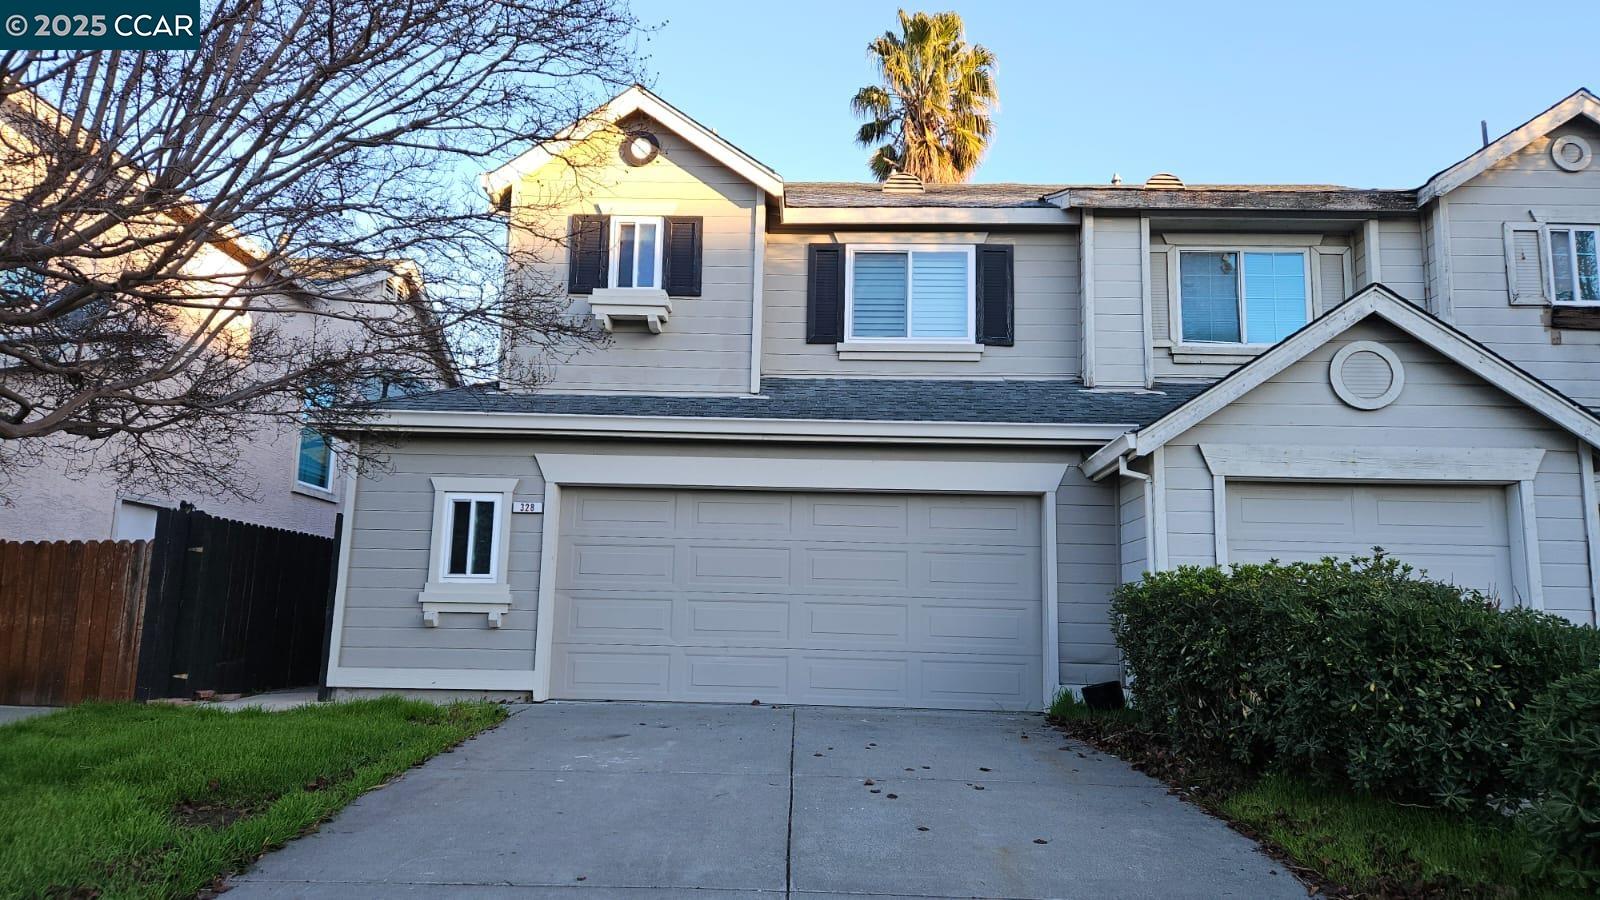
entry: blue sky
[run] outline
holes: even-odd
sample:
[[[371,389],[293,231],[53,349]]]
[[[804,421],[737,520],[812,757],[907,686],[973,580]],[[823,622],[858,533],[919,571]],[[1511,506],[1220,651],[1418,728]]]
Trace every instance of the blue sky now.
[[[1497,137],[1582,85],[1600,91],[1600,55],[1592,47],[1600,16],[1596,4],[1367,2],[1297,3],[1029,2],[990,0],[908,8],[960,12],[970,38],[997,54],[1000,101],[994,142],[974,181],[1105,182],[1115,171],[1132,184],[1157,171],[1172,171],[1188,182],[1328,182],[1363,187],[1412,187],[1479,147],[1480,118]],[[641,43],[658,93],[791,180],[866,180],[865,151],[856,146],[849,97],[874,77],[864,46],[895,23],[897,4],[857,0],[814,0],[803,4],[688,0],[633,0],[641,22],[661,26]]]

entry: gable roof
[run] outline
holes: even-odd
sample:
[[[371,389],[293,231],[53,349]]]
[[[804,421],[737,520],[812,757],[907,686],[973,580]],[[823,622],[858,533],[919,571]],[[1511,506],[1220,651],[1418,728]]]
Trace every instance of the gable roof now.
[[[1140,429],[1129,432],[1102,447],[1083,461],[1084,472],[1098,479],[1123,456],[1143,457],[1280,373],[1338,335],[1371,316],[1380,317],[1591,445],[1600,448],[1600,418],[1476,341],[1410,303],[1382,284],[1372,284],[1190,400]]]
[[[1432,176],[1418,191],[1418,206],[1422,205],[1458,187],[1557,128],[1581,116],[1600,125],[1600,98],[1585,88],[1580,88],[1563,100],[1457,163]]]
[[[758,161],[641,85],[635,84],[563,131],[553,140],[535,146],[499,167],[483,174],[481,181],[492,195],[510,185],[519,177],[536,170],[582,140],[635,114],[642,113],[664,126],[712,158],[774,197],[783,198],[784,182],[774,170]]]

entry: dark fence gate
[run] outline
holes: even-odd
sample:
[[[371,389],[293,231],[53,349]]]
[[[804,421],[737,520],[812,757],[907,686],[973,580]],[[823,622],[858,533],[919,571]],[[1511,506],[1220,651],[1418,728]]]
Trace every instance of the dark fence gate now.
[[[223,693],[242,693],[319,684],[325,652],[336,548],[334,539],[215,517],[187,506],[158,513],[139,658],[136,698],[187,697],[205,689]]]
[[[202,690],[242,693],[322,684],[331,616],[336,540],[211,516],[186,506],[158,512],[155,538],[148,542],[0,542],[0,704],[65,705],[91,699],[114,700],[189,697]]]

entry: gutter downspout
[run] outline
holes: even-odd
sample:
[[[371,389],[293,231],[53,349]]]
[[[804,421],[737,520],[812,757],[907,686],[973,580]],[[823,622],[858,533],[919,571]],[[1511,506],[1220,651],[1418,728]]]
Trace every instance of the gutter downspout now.
[[[1154,553],[1155,547],[1153,495],[1153,477],[1128,468],[1126,455],[1118,458],[1117,474],[1142,482],[1142,495],[1146,545],[1146,571],[1154,571]]]

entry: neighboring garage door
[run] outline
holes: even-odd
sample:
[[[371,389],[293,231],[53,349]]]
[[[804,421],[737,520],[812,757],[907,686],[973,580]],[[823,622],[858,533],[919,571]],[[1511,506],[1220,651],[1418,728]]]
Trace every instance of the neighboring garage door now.
[[[684,700],[994,709],[1037,708],[1042,702],[1041,553],[1039,499],[999,496],[801,493],[588,488],[565,491],[561,510],[551,694],[559,698]]]
[[[1435,578],[1491,592],[1508,600],[1514,599],[1504,487],[1486,487],[1256,483],[1229,481],[1226,486],[1228,509],[1228,538],[1231,560],[1238,562],[1313,560],[1326,556],[1370,555],[1375,545]]]

